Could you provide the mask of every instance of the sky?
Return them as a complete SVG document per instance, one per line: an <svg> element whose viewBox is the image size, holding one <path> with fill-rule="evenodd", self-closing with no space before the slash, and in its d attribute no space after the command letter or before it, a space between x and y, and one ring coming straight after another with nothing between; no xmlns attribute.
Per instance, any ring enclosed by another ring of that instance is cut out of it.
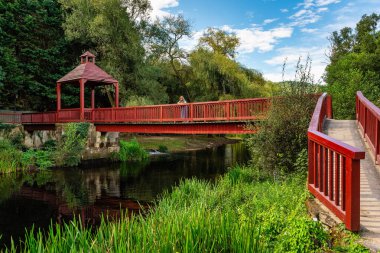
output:
<svg viewBox="0 0 380 253"><path fill-rule="evenodd" d="M261 71L267 80L278 81L294 79L295 67L299 57L303 63L309 54L312 62L311 71L314 77L315 82L323 83L322 75L328 62L329 42L328 38L333 31L337 31L347 26L354 28L356 24L364 14L380 13L380 0L238 0L151 0L153 18L161 18L167 15L175 15L182 14L191 24L193 33L191 38L185 38L180 42L180 46L189 51L193 49L206 29L210 27L222 29L236 34L240 40L240 44L237 50L238 54L236 60L245 66ZM286 63L285 75L283 77L282 71L285 59Z"/></svg>

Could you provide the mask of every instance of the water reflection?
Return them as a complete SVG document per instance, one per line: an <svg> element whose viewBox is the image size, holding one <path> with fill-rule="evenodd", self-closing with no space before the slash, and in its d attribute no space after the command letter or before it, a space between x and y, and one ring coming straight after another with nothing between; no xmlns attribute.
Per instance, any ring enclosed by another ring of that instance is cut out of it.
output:
<svg viewBox="0 0 380 253"><path fill-rule="evenodd" d="M238 143L202 151L198 151L155 158L143 163L105 163L101 164L97 161L78 168L64 169L59 169L21 175L7 175L0 178L0 232L3 236L2 241L8 243L11 237L18 238L24 234L25 228L30 228L33 224L40 228L47 228L51 221L59 223L72 219L74 215L80 214L83 224L98 224L100 215L106 213L112 217L118 217L121 210L127 209L131 213L140 211L140 205L146 206L153 201L164 191L179 183L181 179L196 177L202 179L213 180L225 172L227 168L237 163L244 163L247 159L247 153L242 144Z"/></svg>

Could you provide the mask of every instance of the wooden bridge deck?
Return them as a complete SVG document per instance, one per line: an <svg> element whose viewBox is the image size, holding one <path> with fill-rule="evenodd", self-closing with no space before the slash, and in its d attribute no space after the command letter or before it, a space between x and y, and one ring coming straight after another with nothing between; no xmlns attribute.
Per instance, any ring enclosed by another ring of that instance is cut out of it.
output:
<svg viewBox="0 0 380 253"><path fill-rule="evenodd" d="M324 130L327 135L344 142L352 146L365 150L366 155L365 159L361 161L360 176L360 221L361 229L360 234L363 239L363 243L368 247L376 251L376 252L380 250L380 176L380 166L376 165L375 164L373 156L364 142L360 134L355 120L336 120L326 119Z"/></svg>

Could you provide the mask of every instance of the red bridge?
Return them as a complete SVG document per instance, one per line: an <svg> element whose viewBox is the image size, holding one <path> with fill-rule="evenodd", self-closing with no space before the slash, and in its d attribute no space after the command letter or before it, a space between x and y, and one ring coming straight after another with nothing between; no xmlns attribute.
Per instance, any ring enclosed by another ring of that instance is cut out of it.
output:
<svg viewBox="0 0 380 253"><path fill-rule="evenodd" d="M98 131L103 132L108 132L153 133L192 134L209 134L252 133L253 129L246 129L247 122L252 121L262 120L265 116L269 106L269 98L260 98L258 99L247 99L224 101L198 103L176 104L147 106L108 108L88 109L84 108L84 118L81 120L81 109L63 109L58 111L41 113L0 113L0 122L15 123L23 124L28 129L52 129L56 123L79 122L89 122L94 123Z"/></svg>
<svg viewBox="0 0 380 253"><path fill-rule="evenodd" d="M95 56L88 51L81 56L81 64L57 81L57 110L52 112L36 113L0 113L0 122L16 123L23 124L26 129L34 130L53 129L56 123L79 122L90 122L95 124L98 131L103 132L155 133L188 134L236 134L251 133L255 130L246 128L246 123L263 119L269 107L269 98L222 101L198 103L172 104L148 106L124 107L119 107L119 88L118 81L101 69L95 63ZM80 108L66 109L61 109L61 85L74 85L79 86L80 102ZM95 108L95 87L105 85L114 87L114 108ZM91 89L91 108L85 108L85 87Z"/></svg>

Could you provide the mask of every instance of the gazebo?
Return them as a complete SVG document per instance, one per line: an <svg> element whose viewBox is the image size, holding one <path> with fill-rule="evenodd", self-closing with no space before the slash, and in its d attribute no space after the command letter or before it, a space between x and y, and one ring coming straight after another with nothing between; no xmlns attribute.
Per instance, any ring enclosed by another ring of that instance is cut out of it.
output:
<svg viewBox="0 0 380 253"><path fill-rule="evenodd" d="M95 65L95 55L94 55L88 51L80 56L81 60L81 64L57 81L56 91L57 93L57 113L59 114L62 109L61 106L61 86L64 84L79 84L80 90L80 99L79 118L80 122L85 120L85 101L84 103L85 86L90 87L91 91L91 109L94 109L95 105L95 87L103 85L113 85L115 90L115 101L114 106L117 108L119 105L119 92L118 81L99 67Z"/></svg>

